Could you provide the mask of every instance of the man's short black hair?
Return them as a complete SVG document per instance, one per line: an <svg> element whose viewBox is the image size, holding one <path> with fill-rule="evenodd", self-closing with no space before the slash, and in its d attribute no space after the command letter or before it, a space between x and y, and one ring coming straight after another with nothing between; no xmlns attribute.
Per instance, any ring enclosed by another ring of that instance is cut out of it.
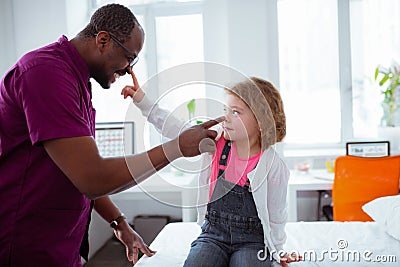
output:
<svg viewBox="0 0 400 267"><path fill-rule="evenodd" d="M108 4L96 10L92 16L89 23L79 34L88 37L92 37L96 35L99 31L106 31L113 34L119 38L122 43L129 39L131 33L136 24L139 25L139 24L136 18L129 8L119 4Z"/></svg>

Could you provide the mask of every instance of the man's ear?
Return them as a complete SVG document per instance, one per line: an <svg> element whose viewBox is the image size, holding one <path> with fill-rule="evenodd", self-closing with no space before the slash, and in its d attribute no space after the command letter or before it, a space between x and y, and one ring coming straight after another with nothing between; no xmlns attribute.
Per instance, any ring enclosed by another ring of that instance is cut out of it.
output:
<svg viewBox="0 0 400 267"><path fill-rule="evenodd" d="M96 44L99 49L103 50L107 45L110 41L110 37L108 33L104 31L100 31L96 36Z"/></svg>

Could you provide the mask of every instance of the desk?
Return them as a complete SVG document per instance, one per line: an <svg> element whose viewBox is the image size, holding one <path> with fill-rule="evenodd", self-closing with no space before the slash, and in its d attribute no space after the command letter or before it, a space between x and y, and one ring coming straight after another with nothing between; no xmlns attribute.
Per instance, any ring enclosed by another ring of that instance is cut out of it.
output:
<svg viewBox="0 0 400 267"><path fill-rule="evenodd" d="M144 194L158 201L167 205L182 208L182 220L185 222L196 221L197 213L196 209L198 174L185 174L174 172L169 172L161 171L136 186L110 197L115 200L135 200L142 199ZM315 169L307 173L300 173L296 171L291 171L288 187L288 193L287 197L288 207L288 222L294 222L298 221L297 210L297 193L300 191L306 191L331 190L333 183L333 173L329 173L324 169L319 170ZM176 196L172 199L171 194ZM180 197L176 198L177 193Z"/></svg>
<svg viewBox="0 0 400 267"><path fill-rule="evenodd" d="M294 222L298 221L297 210L297 192L301 191L305 191L332 190L333 182L333 173L329 173L324 169L319 170L315 169L317 170L312 170L306 173L300 173L296 171L291 171L288 186L287 202L288 204L288 222Z"/></svg>

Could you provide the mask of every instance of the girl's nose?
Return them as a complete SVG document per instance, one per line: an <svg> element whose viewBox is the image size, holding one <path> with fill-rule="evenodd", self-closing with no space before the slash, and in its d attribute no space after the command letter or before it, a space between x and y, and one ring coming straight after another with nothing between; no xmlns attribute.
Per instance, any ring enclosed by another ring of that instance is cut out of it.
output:
<svg viewBox="0 0 400 267"><path fill-rule="evenodd" d="M224 116L225 116L225 121L224 119L223 123L226 122L230 122L231 120L230 116L230 112L226 112Z"/></svg>

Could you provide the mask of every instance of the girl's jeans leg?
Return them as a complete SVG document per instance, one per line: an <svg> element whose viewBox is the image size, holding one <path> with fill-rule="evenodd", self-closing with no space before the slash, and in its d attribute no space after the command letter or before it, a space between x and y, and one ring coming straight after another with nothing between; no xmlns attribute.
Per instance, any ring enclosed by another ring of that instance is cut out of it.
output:
<svg viewBox="0 0 400 267"><path fill-rule="evenodd" d="M250 245L246 245L242 246L237 250L231 254L229 266L232 267L268 267L272 266L271 259L270 261L269 253L266 257L263 252L259 260L258 252L261 250L265 251L263 246L254 244L256 245L248 244Z"/></svg>
<svg viewBox="0 0 400 267"><path fill-rule="evenodd" d="M229 257L227 253L227 249L223 248L206 238L199 238L192 242L191 249L187 258L184 264L184 267L229 267Z"/></svg>

